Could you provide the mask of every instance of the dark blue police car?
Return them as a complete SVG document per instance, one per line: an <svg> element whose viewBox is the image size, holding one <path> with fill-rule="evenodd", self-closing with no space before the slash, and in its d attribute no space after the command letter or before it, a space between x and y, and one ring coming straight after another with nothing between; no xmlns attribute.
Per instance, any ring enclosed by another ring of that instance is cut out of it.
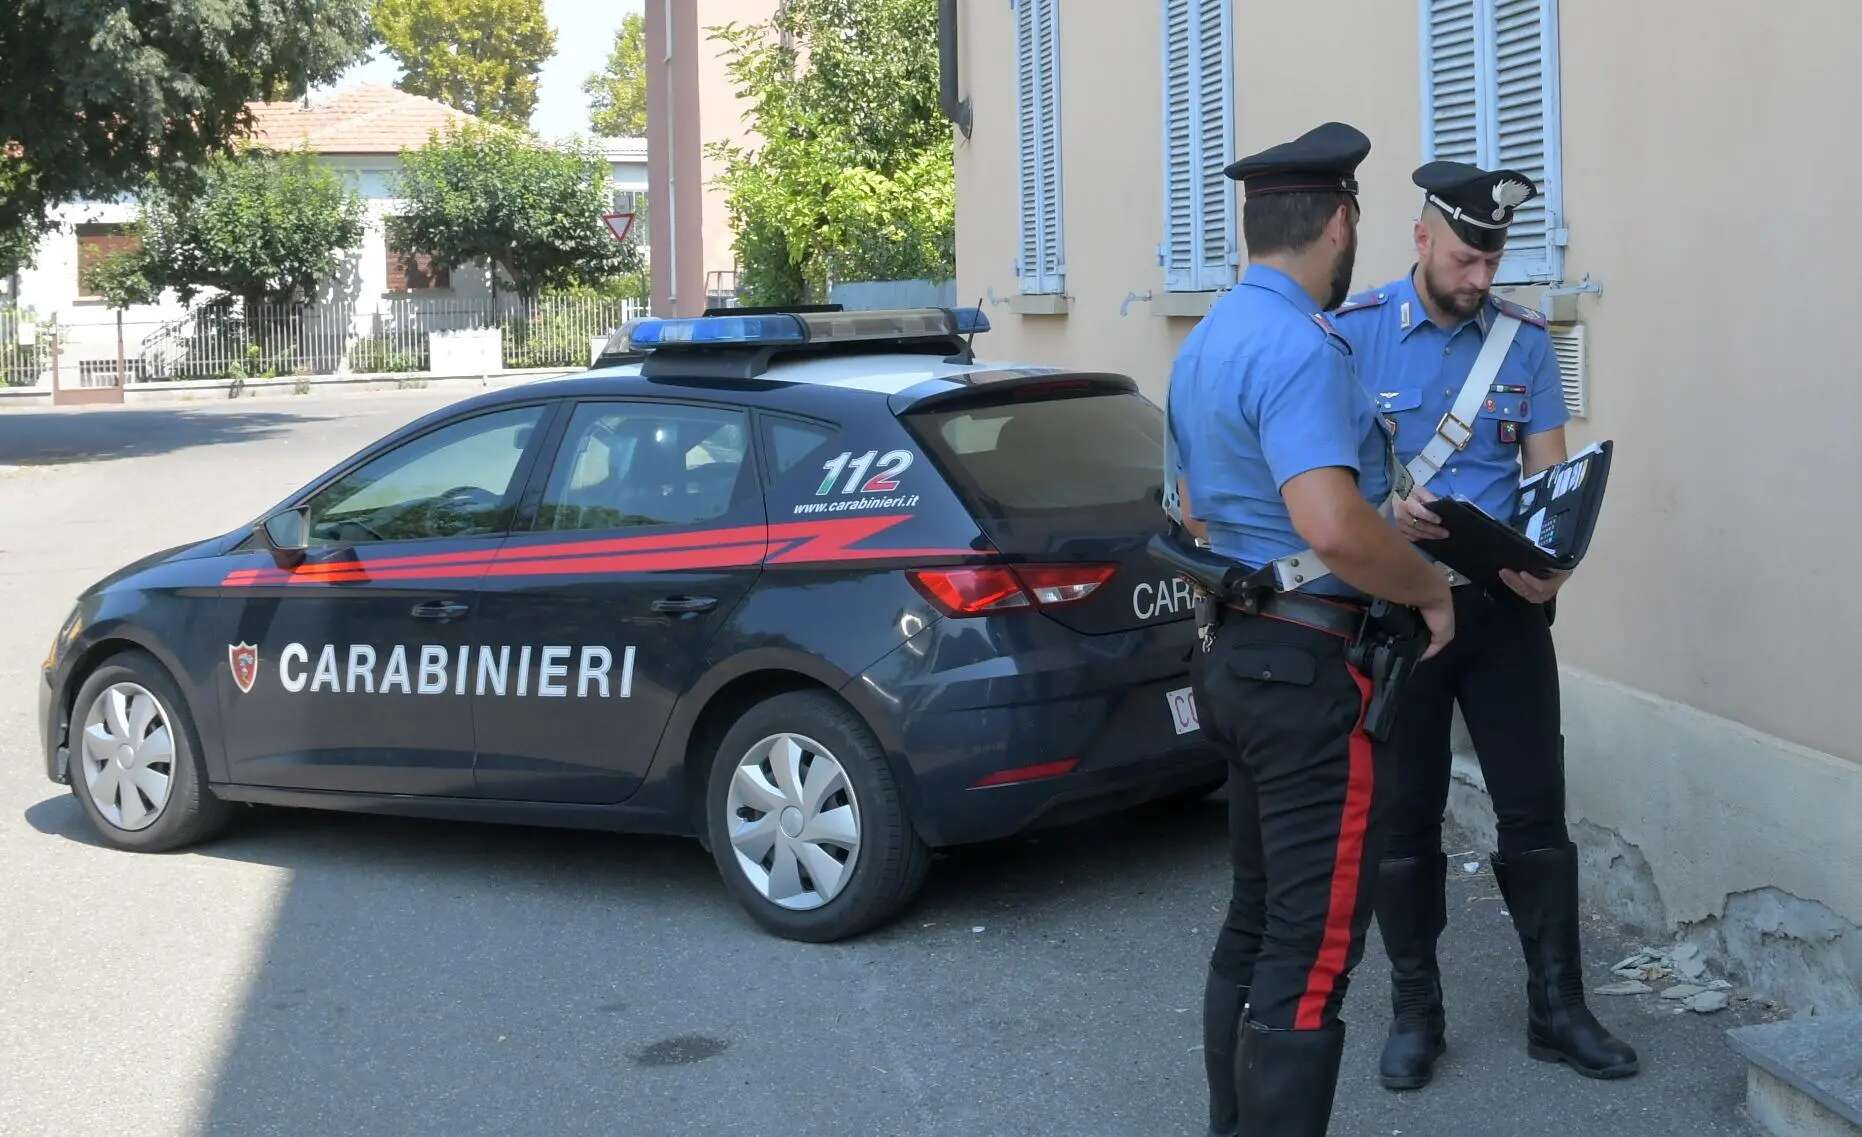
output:
<svg viewBox="0 0 1862 1137"><path fill-rule="evenodd" d="M1146 560L1144 542L1159 524L1161 414L1126 377L975 363L967 340L987 325L976 310L763 313L641 323L631 331L636 362L470 398L406 426L296 491L251 527L139 560L83 593L44 664L40 703L49 777L69 784L98 833L120 848L162 851L209 836L239 802L699 836L742 904L774 933L825 941L867 930L901 909L924 879L930 847L993 838L1219 782L1224 769L1197 729L1187 667L1195 636L1187 593Z"/></svg>

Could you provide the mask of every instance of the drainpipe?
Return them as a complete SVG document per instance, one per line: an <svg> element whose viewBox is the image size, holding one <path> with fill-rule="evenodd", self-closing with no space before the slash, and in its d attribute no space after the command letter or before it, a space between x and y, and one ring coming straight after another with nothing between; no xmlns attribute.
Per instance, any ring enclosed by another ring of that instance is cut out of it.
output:
<svg viewBox="0 0 1862 1137"><path fill-rule="evenodd" d="M957 0L939 0L938 17L938 35L940 78L940 106L946 117L956 125L966 140L972 136L973 108L970 99L959 97L959 53Z"/></svg>

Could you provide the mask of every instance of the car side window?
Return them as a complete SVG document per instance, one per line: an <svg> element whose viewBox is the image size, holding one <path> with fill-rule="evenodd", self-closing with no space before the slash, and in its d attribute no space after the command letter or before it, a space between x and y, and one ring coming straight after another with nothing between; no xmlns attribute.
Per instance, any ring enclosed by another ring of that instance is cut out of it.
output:
<svg viewBox="0 0 1862 1137"><path fill-rule="evenodd" d="M533 528L540 531L588 531L645 526L702 524L725 515L733 502L747 456L747 413L711 407L638 402L581 404L573 414L558 451Z"/></svg>
<svg viewBox="0 0 1862 1137"><path fill-rule="evenodd" d="M774 417L764 417L765 446L770 477L780 477L837 435L837 429L817 423Z"/></svg>
<svg viewBox="0 0 1862 1137"><path fill-rule="evenodd" d="M431 431L395 448L338 478L309 501L310 543L322 546L495 534L509 527L511 482L545 408L530 406L480 415Z"/></svg>

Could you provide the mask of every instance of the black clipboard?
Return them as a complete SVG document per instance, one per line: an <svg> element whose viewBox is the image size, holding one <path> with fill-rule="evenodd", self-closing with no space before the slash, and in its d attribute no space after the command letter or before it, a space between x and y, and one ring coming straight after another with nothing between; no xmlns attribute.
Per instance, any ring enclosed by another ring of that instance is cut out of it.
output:
<svg viewBox="0 0 1862 1137"><path fill-rule="evenodd" d="M1474 581L1497 583L1502 568L1541 575L1574 570L1586 554L1601 510L1611 462L1612 442L1603 441L1523 482L1512 525L1495 519L1464 498L1443 498L1429 504L1451 536L1417 542L1417 547Z"/></svg>

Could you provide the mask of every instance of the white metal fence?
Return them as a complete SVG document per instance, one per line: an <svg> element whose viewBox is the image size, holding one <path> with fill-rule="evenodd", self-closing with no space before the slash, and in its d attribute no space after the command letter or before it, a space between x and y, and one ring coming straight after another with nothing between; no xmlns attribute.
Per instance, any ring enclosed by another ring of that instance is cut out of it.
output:
<svg viewBox="0 0 1862 1137"><path fill-rule="evenodd" d="M420 298L387 299L375 304L245 305L225 297L198 304L179 317L160 321L126 320L119 326L114 312L94 308L54 325L0 308L0 386L49 385L55 360L63 386L115 385L120 345L125 382L428 371L430 334L437 331L498 328L504 368L587 367L591 357L590 342L649 312L644 300L548 296L528 301L510 296L478 301Z"/></svg>

